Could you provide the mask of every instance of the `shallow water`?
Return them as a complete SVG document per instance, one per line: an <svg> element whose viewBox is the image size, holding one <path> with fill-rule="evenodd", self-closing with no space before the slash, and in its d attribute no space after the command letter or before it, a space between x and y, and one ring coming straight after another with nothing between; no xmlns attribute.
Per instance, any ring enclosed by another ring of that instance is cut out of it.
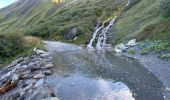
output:
<svg viewBox="0 0 170 100"><path fill-rule="evenodd" d="M57 96L62 100L164 100L164 87L162 83L158 80L156 76L155 76L141 65L138 61L130 58L117 55L112 51L106 50L100 51L83 49L83 48L73 45L69 44L65 44L57 42L55 46L55 43L51 44L50 51L54 51L54 62L57 67L55 71L56 76L51 76L47 78L47 81L53 88ZM50 44L51 42L47 43Z"/></svg>

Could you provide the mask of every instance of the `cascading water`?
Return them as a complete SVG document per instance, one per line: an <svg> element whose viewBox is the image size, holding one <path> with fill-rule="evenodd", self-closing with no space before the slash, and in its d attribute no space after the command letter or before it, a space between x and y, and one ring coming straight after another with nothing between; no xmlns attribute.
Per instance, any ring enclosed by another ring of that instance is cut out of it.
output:
<svg viewBox="0 0 170 100"><path fill-rule="evenodd" d="M93 48L92 43L93 45L93 43L96 38L97 34L100 30L101 29L104 27L102 26L98 28L96 28L96 30L93 34L92 40L91 38L89 45L88 43L87 47L89 48Z"/></svg>
<svg viewBox="0 0 170 100"><path fill-rule="evenodd" d="M89 48L93 48L92 43L93 45L93 43L97 37L97 33L99 35L98 38L97 45L96 43L96 48L99 49L102 47L106 46L106 42L107 38L106 34L110 28L114 23L117 17L114 18L110 21L109 26L108 24L105 28L104 26L105 22L107 22L106 20L101 27L96 27L96 29L94 33L93 32L93 36L92 39L91 39L89 44L86 46Z"/></svg>
<svg viewBox="0 0 170 100"><path fill-rule="evenodd" d="M116 17L110 21L109 25L104 28L99 36L98 41L96 45L96 48L100 49L102 47L106 46L107 35L106 34L112 25L114 24Z"/></svg>

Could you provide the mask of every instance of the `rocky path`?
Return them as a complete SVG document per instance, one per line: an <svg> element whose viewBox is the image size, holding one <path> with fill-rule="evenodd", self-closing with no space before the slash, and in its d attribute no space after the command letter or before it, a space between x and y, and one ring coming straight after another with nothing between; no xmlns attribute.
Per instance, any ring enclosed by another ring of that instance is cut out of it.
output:
<svg viewBox="0 0 170 100"><path fill-rule="evenodd" d="M55 96L52 90L45 82L45 78L48 76L53 74L53 72L52 71L54 67L52 63L52 56L50 56L50 53L42 50L36 50L35 48L35 54L29 57L22 57L14 61L9 65L1 70L0 73L0 96L1 100L40 100L44 98L51 97L55 97Z"/></svg>

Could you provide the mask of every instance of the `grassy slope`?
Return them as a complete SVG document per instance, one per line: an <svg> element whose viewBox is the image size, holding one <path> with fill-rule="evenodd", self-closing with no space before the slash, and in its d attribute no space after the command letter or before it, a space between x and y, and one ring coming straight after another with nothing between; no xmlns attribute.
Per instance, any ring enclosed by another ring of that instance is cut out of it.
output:
<svg viewBox="0 0 170 100"><path fill-rule="evenodd" d="M52 15L48 13L53 9L53 11L52 13L56 12L54 11L61 7L62 5L63 4L57 5L51 2L51 0L19 0L19 1L5 8L0 10L0 32L2 32L6 31L10 29L12 30L16 28L24 29L25 28L30 25L32 25L50 16Z"/></svg>
<svg viewBox="0 0 170 100"><path fill-rule="evenodd" d="M27 32L32 34L44 37L50 36L50 38L64 40L63 36L66 31L70 28L73 27L77 27L79 30L78 36L79 36L78 40L73 42L80 44L80 43L84 43L91 37L97 18L100 18L101 22L102 21L112 16L115 16L121 9L126 2L125 1L127 0L107 0L107 2L104 0L79 0L59 10L57 10L55 14L51 17L42 21L41 23L36 24L34 27Z"/></svg>
<svg viewBox="0 0 170 100"><path fill-rule="evenodd" d="M161 15L159 11L160 11L159 4L160 6L160 1L158 0L141 0L141 1L132 7L124 13L115 25L114 30L116 30L116 35L118 40L121 41L126 41L132 38L137 38L140 42L140 40L151 39L162 39L162 37L166 38L170 37L170 19L164 19Z"/></svg>
<svg viewBox="0 0 170 100"><path fill-rule="evenodd" d="M68 0L67 2L59 4L55 4L50 1L52 0L22 0L18 7L17 3L16 3L4 9L0 9L0 33L10 29L12 30L18 28L26 30L26 33L44 37L48 37L51 39L57 39L64 40L64 35L68 29L72 27L76 27L80 30L78 34L79 37L77 41L68 41L73 42L79 44L84 43L89 40L92 35L93 30L98 17L101 21L113 16L118 15L125 4L126 4L127 0L75 0L71 3L67 3L73 0ZM111 40L125 41L135 37L139 40L143 40L148 38L151 39L156 39L165 38L169 41L170 33L170 27L168 27L170 24L170 19L165 19L161 16L159 8L160 2L159 0L142 0L123 13L123 14L118 20L113 30L117 32L112 32L116 39L111 38Z"/></svg>
<svg viewBox="0 0 170 100"><path fill-rule="evenodd" d="M81 43L85 43L91 36L97 19L98 17L102 21L112 16L114 16L120 11L123 6L128 1L126 0L106 0L108 1L102 0L68 0L64 3L56 4L52 3L51 0L21 0L17 3L15 3L10 6L5 8L5 9L0 10L0 32L2 32L12 30L18 28L24 30L26 34L29 34L44 37L48 37L48 38L64 40L63 36L69 28L73 27L77 27L79 30L79 34L78 32L79 37L77 41L74 41L74 42L79 44ZM66 42L73 42L72 40L70 40ZM71 3L69 2L74 1Z"/></svg>

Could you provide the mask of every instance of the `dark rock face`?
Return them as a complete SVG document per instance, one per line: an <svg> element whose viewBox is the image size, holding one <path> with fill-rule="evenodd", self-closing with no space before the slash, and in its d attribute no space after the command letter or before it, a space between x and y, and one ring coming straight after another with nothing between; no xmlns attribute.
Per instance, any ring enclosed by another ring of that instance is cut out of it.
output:
<svg viewBox="0 0 170 100"><path fill-rule="evenodd" d="M67 40L72 40L77 36L79 36L77 35L81 32L80 31L79 29L75 27L72 27L67 30L66 31L64 34L64 38Z"/></svg>

